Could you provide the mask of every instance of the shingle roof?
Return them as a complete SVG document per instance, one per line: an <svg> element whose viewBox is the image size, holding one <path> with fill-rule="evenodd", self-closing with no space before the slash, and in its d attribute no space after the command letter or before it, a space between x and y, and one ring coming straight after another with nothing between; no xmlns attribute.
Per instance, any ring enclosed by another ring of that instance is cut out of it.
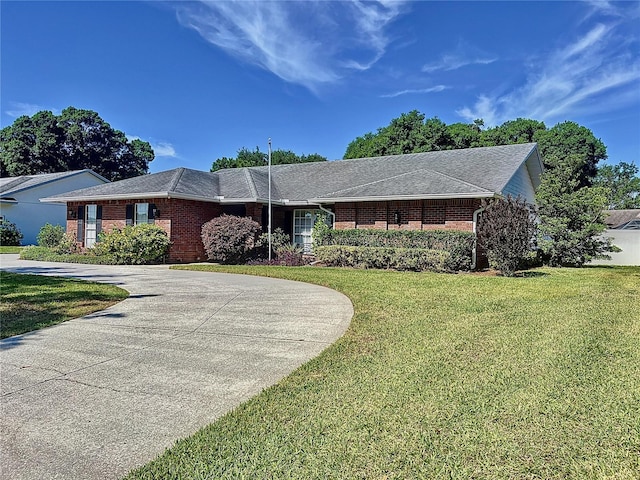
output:
<svg viewBox="0 0 640 480"><path fill-rule="evenodd" d="M37 187L54 181L88 172L105 181L109 181L88 168L83 170L78 170L62 172L42 174L28 175L13 177L6 177L0 178L0 197L9 197L18 192L31 188Z"/></svg>
<svg viewBox="0 0 640 480"><path fill-rule="evenodd" d="M608 227L614 229L618 229L635 220L640 220L640 209L623 209L621 210L609 210L605 212L606 216L605 221Z"/></svg>
<svg viewBox="0 0 640 480"><path fill-rule="evenodd" d="M293 202L320 201L326 202L388 197L425 197L490 196L501 191L521 166L536 151L536 143L431 152L348 160L272 166L272 198L275 202L286 200ZM266 199L268 195L268 167L250 167L209 172L180 168L80 190L52 197L60 201L108 198L135 198L167 196L229 202L235 199Z"/></svg>

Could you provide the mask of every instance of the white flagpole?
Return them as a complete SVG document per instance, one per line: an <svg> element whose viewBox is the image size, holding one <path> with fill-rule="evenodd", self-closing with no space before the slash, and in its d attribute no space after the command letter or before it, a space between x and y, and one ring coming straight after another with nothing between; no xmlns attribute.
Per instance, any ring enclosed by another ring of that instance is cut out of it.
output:
<svg viewBox="0 0 640 480"><path fill-rule="evenodd" d="M270 263L272 256L272 237L271 239L272 231L272 216L271 193L271 137L268 140L268 259Z"/></svg>

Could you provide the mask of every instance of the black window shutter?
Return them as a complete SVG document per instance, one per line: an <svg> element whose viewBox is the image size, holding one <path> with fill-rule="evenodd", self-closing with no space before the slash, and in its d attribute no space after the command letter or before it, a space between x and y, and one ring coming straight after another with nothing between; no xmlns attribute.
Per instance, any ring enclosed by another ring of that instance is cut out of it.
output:
<svg viewBox="0 0 640 480"><path fill-rule="evenodd" d="M102 207L101 205L97 205L96 210L96 235L97 235L101 232L102 228Z"/></svg>
<svg viewBox="0 0 640 480"><path fill-rule="evenodd" d="M127 204L126 207L126 225L129 226L133 225L133 210L134 206L131 204Z"/></svg>
<svg viewBox="0 0 640 480"><path fill-rule="evenodd" d="M78 206L77 209L77 237L76 237L78 242L83 242L84 240L84 206Z"/></svg>
<svg viewBox="0 0 640 480"><path fill-rule="evenodd" d="M154 213L156 208L155 204L148 204L148 223L150 224L154 224L155 222L154 217Z"/></svg>

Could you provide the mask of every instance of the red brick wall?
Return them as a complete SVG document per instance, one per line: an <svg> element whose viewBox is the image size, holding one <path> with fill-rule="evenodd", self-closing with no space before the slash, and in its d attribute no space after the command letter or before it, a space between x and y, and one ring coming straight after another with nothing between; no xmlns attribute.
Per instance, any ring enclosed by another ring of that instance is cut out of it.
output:
<svg viewBox="0 0 640 480"><path fill-rule="evenodd" d="M437 229L467 231L473 231L473 212L480 207L480 199L453 199L449 200L422 200L354 203L337 203L334 207L336 218L335 229L362 228L416 230L433 230ZM395 220L397 212L400 218L400 225Z"/></svg>
<svg viewBox="0 0 640 480"><path fill-rule="evenodd" d="M357 212L355 203L341 203L335 205L335 229L345 229L356 228L357 222Z"/></svg>
<svg viewBox="0 0 640 480"><path fill-rule="evenodd" d="M87 203L102 205L102 232L109 232L116 228L123 228L126 224L126 205L137 203L153 203L160 212L160 216L153 221L167 232L172 243L170 248L169 257L170 262L189 262L207 260L200 237L202 225L223 212L219 204L189 200L174 199L150 198L148 199L124 200L110 200ZM77 236L77 219L67 216L67 233ZM66 209L76 212L79 205L85 205L77 202L69 202Z"/></svg>
<svg viewBox="0 0 640 480"><path fill-rule="evenodd" d="M183 262L206 261L206 256L201 239L201 233L202 225L208 221L222 214L222 208L219 204L189 200L173 199L170 202L170 218L172 222L170 238L172 242L169 258L170 262Z"/></svg>

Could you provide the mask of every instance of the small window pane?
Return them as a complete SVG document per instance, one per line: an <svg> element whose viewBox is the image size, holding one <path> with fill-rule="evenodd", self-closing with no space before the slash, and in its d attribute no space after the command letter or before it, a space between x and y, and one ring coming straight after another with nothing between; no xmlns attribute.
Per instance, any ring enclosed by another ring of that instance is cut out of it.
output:
<svg viewBox="0 0 640 480"><path fill-rule="evenodd" d="M139 203L135 205L135 225L143 224L148 223L148 215L149 203Z"/></svg>
<svg viewBox="0 0 640 480"><path fill-rule="evenodd" d="M89 248L94 246L97 240L97 205L87 205L85 215L85 247Z"/></svg>

